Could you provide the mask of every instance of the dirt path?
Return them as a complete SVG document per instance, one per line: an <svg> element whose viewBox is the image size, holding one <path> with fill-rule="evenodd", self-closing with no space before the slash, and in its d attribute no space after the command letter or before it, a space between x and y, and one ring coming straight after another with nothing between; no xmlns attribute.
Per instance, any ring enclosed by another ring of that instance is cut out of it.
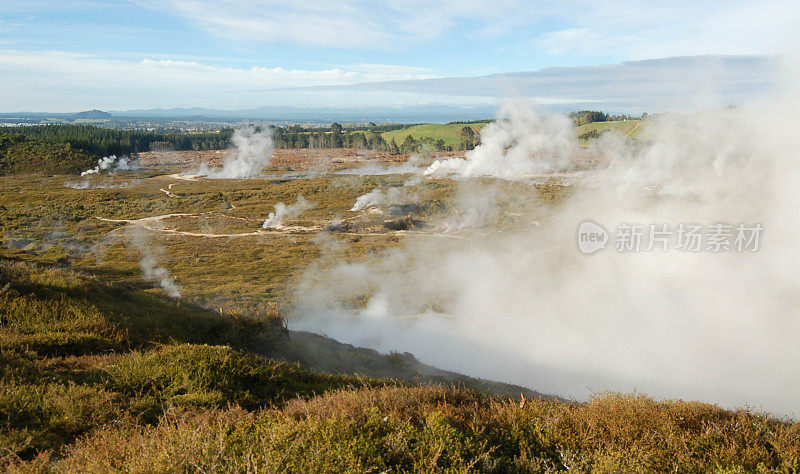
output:
<svg viewBox="0 0 800 474"><path fill-rule="evenodd" d="M631 135L634 131L638 129L641 124L641 121L637 123L635 127L628 132L625 136L626 138Z"/></svg>
<svg viewBox="0 0 800 474"><path fill-rule="evenodd" d="M168 218L177 217L200 217L217 213L212 211L202 213L174 213L148 217L137 219L112 219L95 216L95 219L106 222L124 223L141 227L150 231L177 235L181 235L194 237L217 238L229 238L276 234L306 233L310 233L319 231L319 227L285 226L274 229L259 229L250 232L230 233L212 233L183 231L175 229L166 228L156 223ZM249 220L244 218L225 216L223 217L241 220Z"/></svg>
<svg viewBox="0 0 800 474"><path fill-rule="evenodd" d="M257 236L318 233L323 229L318 226L282 226L272 229L258 229L254 231L235 233L212 233L185 231L163 227L159 222L166 219L176 217L192 217L196 218L220 213L213 211L199 213L174 213L147 217L136 219L113 219L94 216L95 219L105 222L120 223L137 226L153 232L194 237L211 238L231 238ZM354 232L342 232L341 235L350 236L405 236L422 237L445 238L467 240L467 236L444 233L432 233L408 231L401 230L383 233L375 232L358 233ZM227 218L250 221L250 219L219 214Z"/></svg>

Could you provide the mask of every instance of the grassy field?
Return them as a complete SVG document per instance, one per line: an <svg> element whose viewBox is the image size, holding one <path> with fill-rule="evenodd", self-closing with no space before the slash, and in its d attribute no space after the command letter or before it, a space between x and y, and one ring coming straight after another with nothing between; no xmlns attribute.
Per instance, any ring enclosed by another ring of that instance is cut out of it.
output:
<svg viewBox="0 0 800 474"><path fill-rule="evenodd" d="M641 132L641 121L637 120L628 120L626 121L618 121L596 122L583 125L576 127L576 134L579 138L582 144L587 144L592 135L598 135L608 131L616 131L630 138L637 138Z"/></svg>
<svg viewBox="0 0 800 474"><path fill-rule="evenodd" d="M389 142L393 140L399 145L410 135L416 140L430 139L434 141L443 140L446 146L451 146L457 149L461 141L461 132L464 126L470 126L477 136L480 131L489 121L484 121L465 124L460 123L440 124L422 124L383 133L382 136L385 141Z"/></svg>
<svg viewBox="0 0 800 474"><path fill-rule="evenodd" d="M383 138L388 142L394 139L399 146L409 134L416 140L430 139L434 141L442 139L446 146L451 146L457 149L461 142L461 131L465 124L421 124L398 130L382 133ZM587 144L589 139L606 131L615 130L631 138L636 138L641 130L640 121L636 120L623 121L596 122L575 127L575 132L582 144ZM470 123L469 125L477 135L489 121Z"/></svg>

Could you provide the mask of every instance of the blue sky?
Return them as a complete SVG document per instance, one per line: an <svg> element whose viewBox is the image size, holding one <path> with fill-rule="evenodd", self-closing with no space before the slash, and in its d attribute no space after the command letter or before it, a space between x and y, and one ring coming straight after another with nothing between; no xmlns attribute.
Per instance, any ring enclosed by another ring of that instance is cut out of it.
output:
<svg viewBox="0 0 800 474"><path fill-rule="evenodd" d="M231 109L272 105L325 106L484 102L497 99L491 96L466 98L421 92L373 91L361 93L334 91L273 90L290 87L351 85L366 82L473 76L564 66L570 67L611 64L624 61L695 55L785 55L797 44L796 25L800 24L800 1L698 2L585 1L553 2L503 0L485 1L371 1L163 0L105 1L3 0L0 4L0 110L74 111L90 108L121 109L161 107L210 107Z"/></svg>

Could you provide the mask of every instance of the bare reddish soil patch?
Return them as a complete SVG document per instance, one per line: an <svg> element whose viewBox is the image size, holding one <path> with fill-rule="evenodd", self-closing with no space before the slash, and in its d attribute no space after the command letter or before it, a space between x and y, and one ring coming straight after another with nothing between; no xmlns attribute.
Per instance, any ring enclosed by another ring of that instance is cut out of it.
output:
<svg viewBox="0 0 800 474"><path fill-rule="evenodd" d="M411 155L407 154L394 154L387 152L346 148L336 149L279 149L274 152L273 158L268 170L281 171L298 171L311 169L344 168L366 163L401 163L407 161ZM211 150L193 151L155 151L140 153L139 158L144 167L164 167L186 169L190 169L202 163L206 163L211 166L221 166L225 158L232 150ZM431 154L432 158L459 156L462 152L439 152Z"/></svg>

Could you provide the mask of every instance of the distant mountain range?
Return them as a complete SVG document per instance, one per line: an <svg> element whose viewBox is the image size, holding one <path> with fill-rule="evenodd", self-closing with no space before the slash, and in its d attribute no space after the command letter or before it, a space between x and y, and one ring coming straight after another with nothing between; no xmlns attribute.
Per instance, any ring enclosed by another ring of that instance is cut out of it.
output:
<svg viewBox="0 0 800 474"><path fill-rule="evenodd" d="M455 105L422 105L418 106L398 107L319 108L283 107L266 107L238 110L227 110L204 108L162 108L104 112L99 110L94 110L75 113L22 112L14 113L0 113L0 119L15 119L36 120L55 119L68 120L87 119L100 120L129 119L167 121L172 120L203 121L245 121L249 120L283 122L365 122L388 123L445 122L491 118L496 110L496 105L459 106Z"/></svg>
<svg viewBox="0 0 800 474"><path fill-rule="evenodd" d="M305 121L328 122L340 121L345 122L430 122L446 122L460 120L475 120L493 116L496 109L494 105L459 106L439 105L421 105L419 106L397 107L312 108L292 107L266 107L238 110L225 110L202 108L183 108L112 111L112 115L118 117L157 118L170 118L174 119L187 118L233 119L300 122Z"/></svg>

